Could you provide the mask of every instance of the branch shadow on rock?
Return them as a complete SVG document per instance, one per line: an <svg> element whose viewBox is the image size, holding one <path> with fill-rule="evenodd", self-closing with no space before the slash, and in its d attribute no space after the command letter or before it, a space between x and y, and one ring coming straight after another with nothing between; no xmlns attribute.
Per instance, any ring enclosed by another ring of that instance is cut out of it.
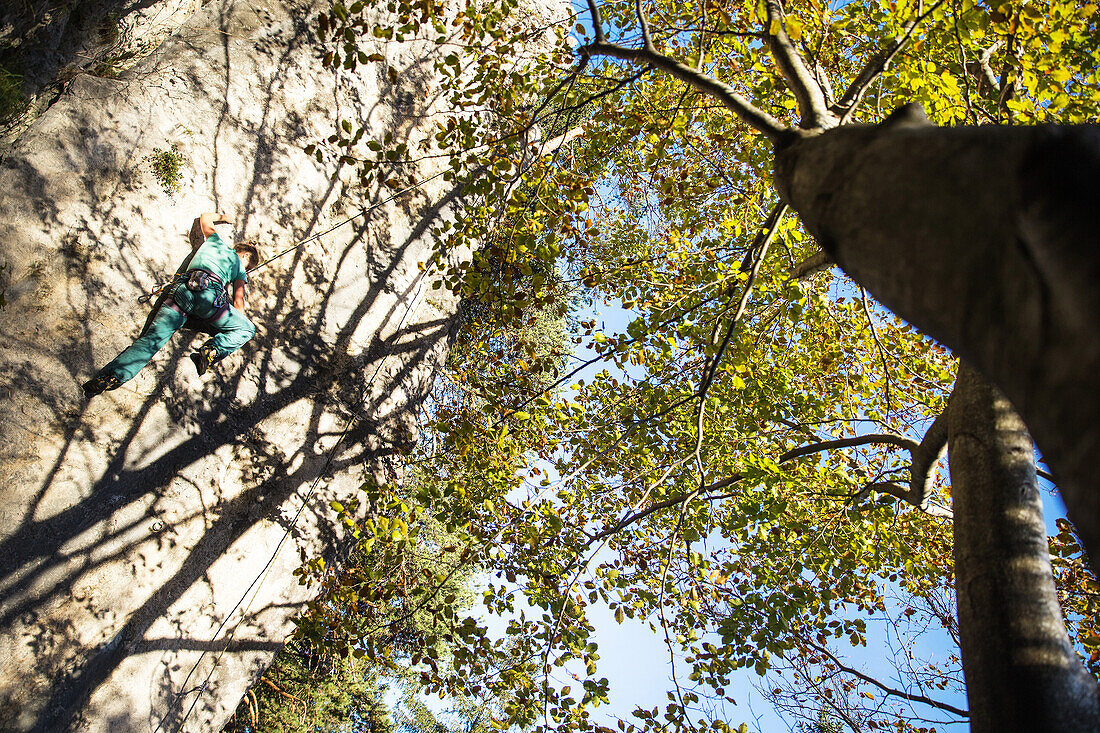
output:
<svg viewBox="0 0 1100 733"><path fill-rule="evenodd" d="M259 520L274 518L292 538L299 532L286 511L287 502L315 480L326 458L316 447L323 436L322 417L336 409L364 415L346 435L329 474L387 460L394 454L393 433L384 420L371 420L392 388L432 364L432 354L450 339L451 323L446 317L419 324L414 338L375 336L369 348L353 355L353 336L369 316L374 320L380 299L403 256L453 200L450 195L424 212L412 235L391 253L387 267L380 268L330 345L320 334L337 279L325 276L325 266L308 253L296 253L290 272L323 291L318 306L307 304L273 282L279 275L264 275L273 293L272 308L256 315L260 334L246 349L250 365L222 381L206 383L198 396L173 389L171 376L189 347L183 338L168 347L155 386L130 419L126 433L106 446L111 458L82 500L41 518L35 506L24 514L21 525L0 542L0 581L8 601L0 617L3 629L18 623L29 631L26 643L42 651L39 673L55 677L49 696L33 728L42 732L64 729L79 717L88 700L128 656L164 649L169 643L142 641L150 629L190 587L203 582L213 564ZM206 529L180 565L129 617L113 637L81 659L81 641L75 629L36 623L36 609L49 602L80 602L71 594L81 578L105 564L133 556L143 543L173 544L173 532L141 531L157 519L160 494L187 468L208 457L228 446L260 481L234 496L222 496L216 507L206 507ZM255 426L299 401L311 404L304 438L289 456ZM149 459L139 440L159 402L187 438ZM93 436L90 426L64 415L69 425L55 466L46 474L38 499L53 487L62 465ZM79 344L61 356L75 383L88 362L93 334L90 305L84 309ZM172 674L165 674L158 697L167 705L166 721L183 717L187 700L173 688ZM382 221L373 220L359 227L339 259L371 239L387 239ZM410 284L378 320L393 327L416 291ZM182 633L171 648L209 650L221 640L188 639ZM260 384L256 397L248 402L235 397L239 390L253 379ZM324 505L307 506L315 525L328 527ZM328 529L320 533L329 553L340 538ZM119 524L111 520L127 508L133 520ZM382 362L392 358L401 362L397 369L382 370ZM34 374L22 374L27 389L35 390ZM262 641L265 650L278 648L282 639ZM57 678L60 666L69 666L72 672ZM56 392L41 383L41 395ZM64 414L63 399L52 408ZM253 177L253 185L263 185L262 175ZM368 385L366 380L380 378L384 383ZM414 410L420 397L404 407ZM96 551L114 545L108 554Z"/></svg>

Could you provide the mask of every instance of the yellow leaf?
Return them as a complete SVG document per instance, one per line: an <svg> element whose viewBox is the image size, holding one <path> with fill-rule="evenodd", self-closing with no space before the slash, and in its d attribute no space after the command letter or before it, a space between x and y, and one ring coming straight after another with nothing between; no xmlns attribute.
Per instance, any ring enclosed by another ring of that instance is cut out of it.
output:
<svg viewBox="0 0 1100 733"><path fill-rule="evenodd" d="M1064 67L1059 67L1052 69L1049 73L1049 77L1054 80L1060 83L1063 83L1070 79L1072 75L1071 71Z"/></svg>
<svg viewBox="0 0 1100 733"><path fill-rule="evenodd" d="M788 17L786 20L786 29L789 36L792 40L798 40L801 38L802 26L803 28L801 21L794 17Z"/></svg>

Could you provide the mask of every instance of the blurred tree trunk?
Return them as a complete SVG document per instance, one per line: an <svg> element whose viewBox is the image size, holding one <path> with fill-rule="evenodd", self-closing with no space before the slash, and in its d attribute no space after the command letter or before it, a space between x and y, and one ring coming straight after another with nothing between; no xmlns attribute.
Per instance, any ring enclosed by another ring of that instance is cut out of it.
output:
<svg viewBox="0 0 1100 733"><path fill-rule="evenodd" d="M1100 690L1070 645L1053 581L1035 467L1033 445L1025 425L1004 396L964 363L949 405L949 453L953 489L955 568L962 656L973 732L994 733L1016 730L1074 733L1100 730Z"/></svg>

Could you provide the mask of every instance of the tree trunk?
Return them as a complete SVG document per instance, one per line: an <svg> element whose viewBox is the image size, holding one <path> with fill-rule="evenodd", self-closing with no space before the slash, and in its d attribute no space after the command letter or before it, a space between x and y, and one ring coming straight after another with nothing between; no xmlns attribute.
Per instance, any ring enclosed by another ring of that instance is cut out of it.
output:
<svg viewBox="0 0 1100 733"><path fill-rule="evenodd" d="M1070 645L1053 583L1030 435L1006 398L964 363L949 405L949 453L953 491L955 568L962 657L971 717L971 730L975 733L1013 731L1083 733L1100 730L1100 690Z"/></svg>
<svg viewBox="0 0 1100 733"><path fill-rule="evenodd" d="M1007 395L1026 422L1058 480L1071 519L1079 529L1095 568L1100 567L1100 496L1093 461L1100 451L1100 249L1097 245L1095 213L1100 210L1100 126L935 128L899 114L879 126L849 126L779 144L776 155L776 184L836 263L885 305L968 360Z"/></svg>

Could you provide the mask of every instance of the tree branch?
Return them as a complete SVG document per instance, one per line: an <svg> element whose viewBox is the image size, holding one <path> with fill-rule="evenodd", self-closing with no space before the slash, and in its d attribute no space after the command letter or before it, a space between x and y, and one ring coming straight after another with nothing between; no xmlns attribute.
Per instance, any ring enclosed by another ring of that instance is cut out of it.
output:
<svg viewBox="0 0 1100 733"><path fill-rule="evenodd" d="M832 110L839 118L839 124L843 125L851 121L852 116L872 83L877 80L888 67L893 58L908 44L918 26L946 1L939 0L925 12L907 25L902 36L889 49L875 54L863 68Z"/></svg>
<svg viewBox="0 0 1100 733"><path fill-rule="evenodd" d="M828 269L835 264L824 250L820 250L814 254L811 255L795 265L788 271L788 278L792 280L801 280Z"/></svg>
<svg viewBox="0 0 1100 733"><path fill-rule="evenodd" d="M641 0L635 0L635 9L639 24L642 36L643 48L650 52L656 53L656 49L653 44L646 18L641 5Z"/></svg>
<svg viewBox="0 0 1100 733"><path fill-rule="evenodd" d="M700 3L701 7L701 21L699 33L699 53L695 69L700 72L702 71L705 52L705 42L707 19L707 2L704 0Z"/></svg>
<svg viewBox="0 0 1100 733"><path fill-rule="evenodd" d="M826 103L831 107L835 102L835 97L834 92L826 71L819 61L815 60L813 69L815 78L821 87Z"/></svg>
<svg viewBox="0 0 1100 733"><path fill-rule="evenodd" d="M263 682L280 694L288 698L306 705L305 701L283 690L265 676L262 675L260 679Z"/></svg>
<svg viewBox="0 0 1100 733"><path fill-rule="evenodd" d="M991 66L991 58L1004 44L1004 40L999 40L983 52L979 59L979 65L985 80L990 86L993 92L1000 93L1000 83L996 77Z"/></svg>
<svg viewBox="0 0 1100 733"><path fill-rule="evenodd" d="M863 497L874 491L891 495L930 515L949 519L953 516L951 510L930 503L928 499L933 478L932 469L941 456L947 442L946 421L942 413L933 423L920 443L894 434L870 434L815 443L790 450L780 456L778 464L803 456L832 449L871 444L892 445L909 451L912 458L911 477L909 487L886 481L872 483L864 487L853 498ZM722 486L712 485L705 489L708 493Z"/></svg>
<svg viewBox="0 0 1100 733"><path fill-rule="evenodd" d="M602 55L629 61L649 64L668 73L672 76L717 99L741 120L773 142L778 142L788 129L779 121L754 105L728 85L712 77L655 50L629 48L602 40L602 31L597 33L595 42L577 48L577 53L583 56ZM595 6L593 0L589 0L590 8Z"/></svg>
<svg viewBox="0 0 1100 733"><path fill-rule="evenodd" d="M575 139L584 135L584 131L583 127L574 127L566 132L539 143L538 155L544 155L548 152L554 151Z"/></svg>
<svg viewBox="0 0 1100 733"><path fill-rule="evenodd" d="M790 450L781 455L777 463L783 463L807 455L834 449L872 444L878 444L891 445L912 452L919 448L919 443L910 439L889 433L869 434L839 439L824 441L803 446Z"/></svg>
<svg viewBox="0 0 1100 733"><path fill-rule="evenodd" d="M760 252L768 247L776 234L779 223L788 210L788 204L781 202L774 207L760 230L750 245L744 258L739 268L741 272L750 272L753 268L755 263L762 259Z"/></svg>
<svg viewBox="0 0 1100 733"><path fill-rule="evenodd" d="M780 221L788 208L784 202L775 206L750 246L740 267L740 271L749 273L735 313L729 324L719 347L712 360L704 366L699 388L697 392L700 400L698 419L699 440L702 440L702 424L706 394L712 382L719 364L738 324L746 309L750 295L764 258L777 230ZM711 338L711 344L720 324L720 318L715 323Z"/></svg>
<svg viewBox="0 0 1100 733"><path fill-rule="evenodd" d="M700 492L693 491L688 493L678 494L628 515L611 527L592 536L586 546L592 542L601 540L624 529L628 526L658 511L675 506L681 503L691 496Z"/></svg>
<svg viewBox="0 0 1100 733"><path fill-rule="evenodd" d="M925 704L954 714L964 718L969 718L969 712L945 703L934 700L922 695L915 695L889 687L876 679L844 664L827 648L806 639L806 644L829 658L838 669L876 687L887 694L911 701Z"/></svg>
<svg viewBox="0 0 1100 733"><path fill-rule="evenodd" d="M743 480L744 474L737 473L694 490L677 494L628 515L611 527L600 532L590 538L590 542L600 540L658 511L678 505L693 496L701 496L705 499L710 500L729 497L707 496ZM920 444L898 435L886 433L882 434L870 434L813 443L787 451L780 456L777 463L782 464L803 456L834 449L871 444L883 444L896 446L913 452L919 450ZM895 484L889 484L894 488L890 490L875 489L897 496L910 504L906 490ZM923 510L935 516L945 516L942 508L934 506ZM863 491L870 491L869 486Z"/></svg>
<svg viewBox="0 0 1100 733"><path fill-rule="evenodd" d="M1005 62L1002 66L1001 72L997 88L999 92L997 102L997 108L999 121L1003 121L1003 119L1006 115L1006 102L1013 98L1014 94L1015 85L1014 81L1009 79L1009 75L1013 68L1011 61L1013 56L1016 39L1015 32L1008 38L1008 45Z"/></svg>
<svg viewBox="0 0 1100 733"><path fill-rule="evenodd" d="M912 505L922 511L933 516L953 519L952 511L944 507L931 504L929 500L934 479L934 468L946 449L948 438L946 413L941 413L933 422L918 445L911 440L907 446L899 446L909 450L912 460L910 468L910 482L906 488L894 482L882 481L868 484L852 498L865 497L873 491L890 495Z"/></svg>
<svg viewBox="0 0 1100 733"><path fill-rule="evenodd" d="M917 507L925 509L929 499L934 478L934 467L943 455L947 445L948 435L946 412L941 412L929 428L918 447L911 452L912 462L910 469L910 479L909 494Z"/></svg>
<svg viewBox="0 0 1100 733"><path fill-rule="evenodd" d="M769 48L780 72L795 95L801 116L799 125L804 129L826 129L836 126L838 120L829 107L823 89L786 33L783 21L783 12L780 0L765 0L767 26L765 30Z"/></svg>
<svg viewBox="0 0 1100 733"><path fill-rule="evenodd" d="M600 44L605 43L605 36L602 27L602 18L596 0L587 0L587 4L592 17L592 21L595 38L595 43Z"/></svg>
<svg viewBox="0 0 1100 733"><path fill-rule="evenodd" d="M949 519L953 519L953 514L951 510L925 501L923 506L919 505L908 488L893 482L881 481L868 484L851 498L863 498L872 492L876 492L893 496L898 499L915 507L921 511L931 516Z"/></svg>

